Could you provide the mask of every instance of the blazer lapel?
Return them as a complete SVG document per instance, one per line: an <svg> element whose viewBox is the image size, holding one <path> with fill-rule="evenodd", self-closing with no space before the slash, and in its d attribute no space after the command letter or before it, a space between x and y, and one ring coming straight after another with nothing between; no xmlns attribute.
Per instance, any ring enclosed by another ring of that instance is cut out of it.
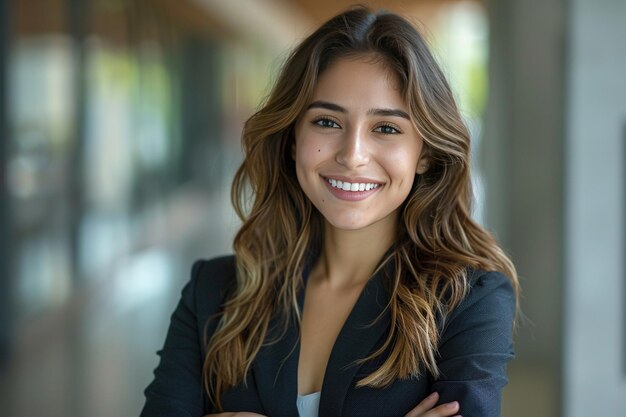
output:
<svg viewBox="0 0 626 417"><path fill-rule="evenodd" d="M298 415L296 403L297 393L297 371L299 352L298 333L294 324L290 323L285 335L277 341L261 348L253 364L253 372L260 399L264 409L268 416L277 417L292 417ZM277 325L279 320L275 317L270 324Z"/></svg>
<svg viewBox="0 0 626 417"><path fill-rule="evenodd" d="M283 329L280 316L276 313L270 323L270 330L264 346L260 350L253 364L253 372L261 402L267 415L273 417L291 417L298 416L297 403L297 378L300 343L299 327L295 318L291 319L285 334L280 339L276 340ZM304 289L312 261L308 261L303 272L303 279L304 283L297 295L298 306L301 314L303 309L304 299Z"/></svg>
<svg viewBox="0 0 626 417"><path fill-rule="evenodd" d="M343 405L347 394L359 367L355 361L366 357L371 353L376 343L387 330L389 323L389 313L385 308L389 299L383 284L383 280L388 268L384 267L367 283L340 332L334 345L327 366L322 387L319 411L319 416L342 416Z"/></svg>

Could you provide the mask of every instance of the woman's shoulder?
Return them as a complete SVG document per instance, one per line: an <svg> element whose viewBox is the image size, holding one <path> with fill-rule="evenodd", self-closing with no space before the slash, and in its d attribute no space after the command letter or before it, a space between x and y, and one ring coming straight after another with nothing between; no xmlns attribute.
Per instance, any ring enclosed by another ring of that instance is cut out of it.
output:
<svg viewBox="0 0 626 417"><path fill-rule="evenodd" d="M211 259L199 259L194 262L192 268L192 280L205 281L212 281L234 279L236 266L235 263L235 255L222 255L224 256L215 257Z"/></svg>
<svg viewBox="0 0 626 417"><path fill-rule="evenodd" d="M468 279L469 289L464 299L444 318L441 339L441 354L446 357L457 355L460 350L474 348L481 353L485 347L509 351L512 338L513 325L516 313L516 298L514 289L510 279L503 273L495 271L470 270L468 272Z"/></svg>
<svg viewBox="0 0 626 417"><path fill-rule="evenodd" d="M497 304L510 307L515 305L515 291L511 279L506 275L499 271L487 271L480 269L476 269L468 268L468 281L469 289L467 295L461 304L468 306L480 302L486 298L488 301L493 302L499 301Z"/></svg>
<svg viewBox="0 0 626 417"><path fill-rule="evenodd" d="M507 293L514 297L514 288L511 279L503 273L498 271L487 271L479 269L468 268L467 279L469 290L465 301L476 301L494 291L502 293Z"/></svg>
<svg viewBox="0 0 626 417"><path fill-rule="evenodd" d="M188 299L195 305L197 312L201 314L206 310L214 311L215 306L221 305L227 294L236 284L236 267L234 255L227 255L208 259L200 259L194 262L191 271L191 277L182 294L185 298L185 291Z"/></svg>
<svg viewBox="0 0 626 417"><path fill-rule="evenodd" d="M467 320L468 315L477 318L495 317L506 322L513 321L516 309L516 298L515 291L510 278L503 273L498 271L488 271L470 268L467 275L468 289L467 293L465 297L450 314L448 318L448 323L455 320Z"/></svg>

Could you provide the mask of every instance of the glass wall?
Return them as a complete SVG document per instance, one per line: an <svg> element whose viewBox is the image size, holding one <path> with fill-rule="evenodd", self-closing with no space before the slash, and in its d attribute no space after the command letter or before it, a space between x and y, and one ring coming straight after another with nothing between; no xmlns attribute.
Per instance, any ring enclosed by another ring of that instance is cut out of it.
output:
<svg viewBox="0 0 626 417"><path fill-rule="evenodd" d="M3 3L1 40L3 105L0 109L2 201L2 243L0 247L2 294L1 334L2 348L0 415L126 415L141 405L141 388L147 384L169 315L193 260L229 251L237 221L229 205L229 185L240 158L239 139L243 118L250 114L263 95L276 54L265 45L240 36L194 2L91 0L15 0ZM41 400L33 403L31 393L40 387Z"/></svg>
<svg viewBox="0 0 626 417"><path fill-rule="evenodd" d="M240 61L259 58L245 55L249 49L237 48L237 39L224 38L207 22L191 20L186 14L195 12L190 4L172 15L172 8L157 1L122 2L118 1L47 2L43 11L41 2L21 0L11 3L11 29L7 65L8 134L6 170L11 221L13 271L17 318L25 318L62 304L87 281L101 279L108 269L127 254L160 241L154 222L164 221L167 201L184 186L192 184L210 193L227 183L238 153L239 116L248 113L267 80L248 75ZM224 85L244 83L245 88L225 90Z"/></svg>

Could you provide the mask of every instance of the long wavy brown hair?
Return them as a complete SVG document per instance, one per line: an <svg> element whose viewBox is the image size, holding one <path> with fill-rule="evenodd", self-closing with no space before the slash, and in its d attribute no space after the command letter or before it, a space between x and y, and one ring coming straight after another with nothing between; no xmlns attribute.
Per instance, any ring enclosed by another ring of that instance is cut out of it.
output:
<svg viewBox="0 0 626 417"><path fill-rule="evenodd" d="M458 305L468 291L468 268L501 271L509 277L517 295L519 288L515 267L490 234L471 219L470 137L445 77L422 37L410 22L395 14L358 7L332 18L299 44L287 59L271 92L262 107L246 121L242 136L244 160L235 176L231 195L234 207L243 223L235 238L237 285L224 304L216 332L209 338L203 369L204 386L212 403L221 411L220 395L243 381L260 349L267 340L270 318L277 313L284 317L284 323L300 318L296 295L303 287L303 267L311 250L321 246L324 219L299 187L291 154L295 123L310 101L319 76L336 59L363 55L375 56L397 75L415 127L424 140L424 149L430 165L427 173L416 176L412 190L403 204L394 245L378 267L392 262L394 272L386 280L391 293L388 307L391 319L389 336L381 347L364 361L388 352L387 357L379 368L359 381L357 386L385 387L396 379L427 372L438 377L436 355L440 336L436 321Z"/></svg>

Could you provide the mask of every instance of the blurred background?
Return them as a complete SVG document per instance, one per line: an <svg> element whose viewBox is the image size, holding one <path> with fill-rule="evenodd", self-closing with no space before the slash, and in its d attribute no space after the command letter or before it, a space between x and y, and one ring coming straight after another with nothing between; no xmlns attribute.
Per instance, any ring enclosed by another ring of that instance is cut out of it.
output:
<svg viewBox="0 0 626 417"><path fill-rule="evenodd" d="M229 205L229 185L241 157L239 141L242 124L266 94L288 50L327 18L351 5L351 0L0 0L0 415L12 417L55 416L138 416L174 306L194 260L231 252L231 240L238 223ZM511 364L503 404L503 417L581 417L626 415L626 0L392 0L362 3L399 12L412 19L428 39L452 83L472 134L477 198L474 216L495 234L516 263L522 281L524 317L516 336L517 359Z"/></svg>

